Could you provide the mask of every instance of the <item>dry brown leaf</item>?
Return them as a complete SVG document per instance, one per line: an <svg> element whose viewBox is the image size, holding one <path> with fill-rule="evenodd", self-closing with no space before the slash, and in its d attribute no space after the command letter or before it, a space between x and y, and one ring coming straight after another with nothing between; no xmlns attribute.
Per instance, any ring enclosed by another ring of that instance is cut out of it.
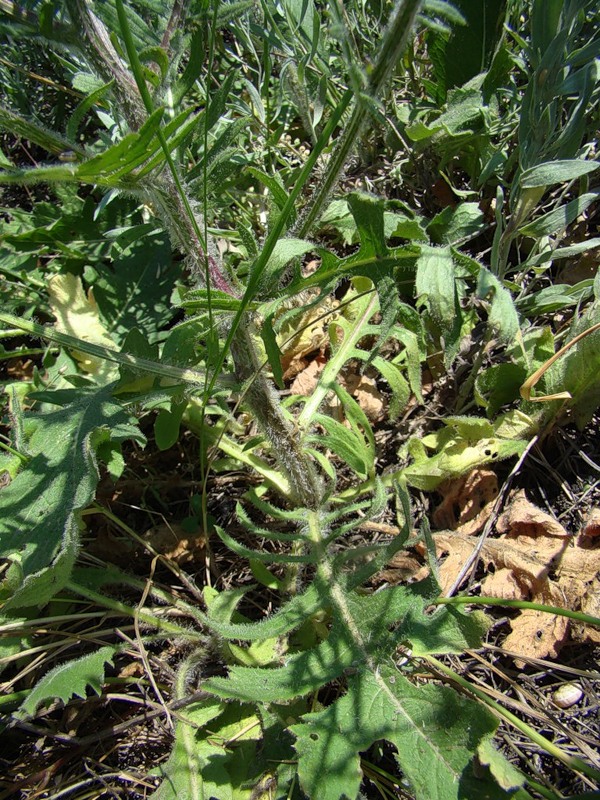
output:
<svg viewBox="0 0 600 800"><path fill-rule="evenodd" d="M203 559L205 555L206 543L206 538L204 534L192 535L176 524L169 525L161 524L147 530L143 537L153 550L179 565Z"/></svg>
<svg viewBox="0 0 600 800"><path fill-rule="evenodd" d="M508 568L501 568L496 570L493 574L486 576L482 583L482 587L481 591L484 596L490 596L505 599L523 599L523 589L512 570Z"/></svg>
<svg viewBox="0 0 600 800"><path fill-rule="evenodd" d="M482 469L476 469L464 476L443 482L437 490L443 498L433 514L433 523L440 529L458 530L465 535L473 535L482 529L490 514L495 500L498 494L498 487L497 476L492 470Z"/></svg>
<svg viewBox="0 0 600 800"><path fill-rule="evenodd" d="M526 609L521 611L519 615L511 621L511 632L507 637L504 643L505 648L526 658L555 658L567 640L569 631L569 622L568 618L534 610ZM561 607L564 603L559 587L549 581L546 593L535 598L537 602ZM515 665L521 667L525 664L518 658Z"/></svg>
<svg viewBox="0 0 600 800"><path fill-rule="evenodd" d="M555 518L528 501L523 493L518 493L498 522L499 538L485 540L481 552L481 558L488 573L481 583L481 594L506 599L523 599L573 610L581 610L600 617L600 606L598 574L600 570L600 537L588 535L588 525L574 540ZM570 623L566 618L542 612L524 610L511 620L511 632L505 643L506 648L526 657L555 657L569 635ZM447 556L440 566L440 580L444 591L451 586L476 543L464 533L443 531L434 535L438 557ZM598 631L587 626L575 626L574 634L580 639L599 641Z"/></svg>
<svg viewBox="0 0 600 800"><path fill-rule="evenodd" d="M290 386L290 393L303 396L309 396L315 390L319 377L325 366L326 362L324 358L315 358L307 364L305 368L297 374Z"/></svg>
<svg viewBox="0 0 600 800"><path fill-rule="evenodd" d="M526 497L524 492L520 491L514 497L509 507L500 517L497 524L497 531L502 534L508 534L513 538L523 535L527 537L544 536L568 537L569 535L561 524L552 516L530 502Z"/></svg>
<svg viewBox="0 0 600 800"><path fill-rule="evenodd" d="M388 564L386 569L377 574L377 583L387 583L394 585L415 579L422 567L422 563L417 557L406 551L401 551L395 554Z"/></svg>
<svg viewBox="0 0 600 800"><path fill-rule="evenodd" d="M134 661L129 663L122 668L119 673L120 678L142 677L144 674L144 668L141 662L137 661Z"/></svg>
<svg viewBox="0 0 600 800"><path fill-rule="evenodd" d="M349 393L354 397L365 414L370 421L375 422L381 420L384 416L384 401L382 396L377 387L375 379L364 375L356 375L354 374L346 377L344 384Z"/></svg>
<svg viewBox="0 0 600 800"><path fill-rule="evenodd" d="M588 515L584 523L584 526L581 532L582 536L587 539L592 539L600 536L600 508L593 508Z"/></svg>
<svg viewBox="0 0 600 800"><path fill-rule="evenodd" d="M473 551L475 544L472 539L454 532L445 531L439 533L435 533L433 537L435 542L437 559L447 556L439 566L438 577L443 595L447 592L462 567ZM421 541L415 548L424 556L426 547ZM418 574L416 578L426 577L424 574ZM423 571L429 571L426 566Z"/></svg>
<svg viewBox="0 0 600 800"><path fill-rule="evenodd" d="M586 587L585 593L581 596L581 612L595 617L600 618L600 580L596 576ZM576 634L573 638L579 641L588 641L596 643L600 643L600 628L586 625L576 627Z"/></svg>

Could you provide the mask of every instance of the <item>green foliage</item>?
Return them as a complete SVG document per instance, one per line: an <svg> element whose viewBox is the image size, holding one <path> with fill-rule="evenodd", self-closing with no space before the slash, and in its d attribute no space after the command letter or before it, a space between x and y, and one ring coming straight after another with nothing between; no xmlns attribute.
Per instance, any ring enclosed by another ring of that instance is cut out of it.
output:
<svg viewBox="0 0 600 800"><path fill-rule="evenodd" d="M89 654L57 666L49 672L40 680L21 705L19 710L15 716L20 719L29 716L33 716L40 705L48 700L59 699L65 704L74 697L86 698L88 686L99 696L104 682L105 665L112 662L116 649L112 647L103 647L98 650Z"/></svg>
<svg viewBox="0 0 600 800"><path fill-rule="evenodd" d="M428 93L433 96L438 106L444 103L448 89L462 86L476 76L487 71L490 67L495 52L501 38L506 8L506 0L493 0L484 4L477 0L458 0L453 5L462 15L461 24L456 25L448 32L429 31L427 39L433 71L433 80L427 81L426 86Z"/></svg>
<svg viewBox="0 0 600 800"><path fill-rule="evenodd" d="M301 785L308 796L336 800L343 796L356 797L362 781L358 755L380 739L391 741L398 749L397 759L414 792L414 796L420 800L480 797L509 797L488 774L482 776L473 761L473 754L495 730L497 722L489 712L483 713L476 703L461 697L447 687L433 686L417 687L393 668L383 665L375 674L370 672L350 678L347 693L322 711L305 715L302 725L292 726L292 732L297 736L298 770ZM452 749L444 747L448 737L452 739Z"/></svg>
<svg viewBox="0 0 600 800"><path fill-rule="evenodd" d="M0 556L7 561L0 592L8 616L64 598L66 589L139 620L200 649L187 652L175 680L176 724L172 755L154 771L163 780L154 798L359 797L363 754L383 739L396 747L398 770L415 798L528 798L523 778L492 746L497 720L478 702L423 677L430 657L482 646L487 618L446 605L431 612L440 592L434 575L424 582L373 589L370 581L407 543L412 529L408 487L431 492L445 480L523 453L532 436L567 418L584 427L598 408L599 278L557 283L553 265L598 247L600 239L577 240L577 225L597 201L590 114L598 103L597 34L590 2L532 3L530 18L516 4L406 0L398 4L284 2L174 3L167 14L156 0L130 4L70 1L31 9L18 20L3 8L3 26L56 50L56 75L74 99L70 113L35 115L14 75L3 90L0 126L6 133L0 179L6 198L20 186L30 191L2 212L1 340L27 336L44 340L32 378L7 386L8 441L0 465L11 481L1 489ZM109 569L73 581L85 511L94 502L101 462L114 480L127 468L121 443L146 444L134 415L150 414L158 450L183 445L185 428L199 438L202 493L210 484L208 470L235 471L248 491L235 504L235 518L219 516L220 498L200 497L187 521L247 564L275 610L257 620L240 611L255 587L203 591L205 610L185 602L184 609L203 634L110 598L109 584L140 588L137 578ZM116 648L107 646L52 669L29 693L16 716L34 715L40 704L100 691ZM319 326L320 373L309 395L284 398L286 345L310 326ZM443 385L462 380L452 410L414 436L399 433L415 408L425 409L424 369ZM372 190L369 146L385 139L383 182L388 200L354 189L352 168L359 163ZM369 540L358 529L383 515L393 494L401 507L404 528L395 538ZM375 379L383 410L375 422L351 391L347 377ZM400 463L380 463L379 443L382 428ZM17 157L19 136L37 148L34 166ZM548 365L530 400L520 398L524 382ZM428 196L438 177L451 199L436 204ZM565 337L551 315L575 311ZM185 702L199 676L202 695ZM425 520L421 534L430 550L432 539ZM0 349L2 359L28 351L18 350Z"/></svg>
<svg viewBox="0 0 600 800"><path fill-rule="evenodd" d="M68 580L79 549L80 514L93 500L98 480L97 458L109 463L119 459L120 442L132 438L143 444L145 440L132 419L112 397L110 389L88 389L78 388L40 394L39 399L59 407L53 410L23 414L18 429L14 429L14 445L26 460L25 466L3 491L3 507L5 512L0 523L1 554L9 563L1 588L6 609L42 605L64 586Z"/></svg>

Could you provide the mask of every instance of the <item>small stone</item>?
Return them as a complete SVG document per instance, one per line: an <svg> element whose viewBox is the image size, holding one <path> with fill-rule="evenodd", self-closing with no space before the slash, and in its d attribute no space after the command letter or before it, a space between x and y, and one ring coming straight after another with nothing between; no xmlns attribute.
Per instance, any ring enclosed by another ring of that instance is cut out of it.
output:
<svg viewBox="0 0 600 800"><path fill-rule="evenodd" d="M571 683L565 683L556 690L553 695L553 702L560 708L566 709L571 707L580 701L583 695L583 691L577 684Z"/></svg>

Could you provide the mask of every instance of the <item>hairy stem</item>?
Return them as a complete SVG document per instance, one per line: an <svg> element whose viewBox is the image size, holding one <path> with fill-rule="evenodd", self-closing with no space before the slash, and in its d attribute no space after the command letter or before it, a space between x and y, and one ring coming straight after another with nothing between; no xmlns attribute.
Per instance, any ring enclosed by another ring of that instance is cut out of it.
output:
<svg viewBox="0 0 600 800"><path fill-rule="evenodd" d="M103 23L92 11L85 0L66 0L66 4L74 28L79 31L86 45L85 54L102 79L107 82L114 81L120 109L132 130L136 130L145 122L146 113L134 80L111 42L109 33Z"/></svg>
<svg viewBox="0 0 600 800"><path fill-rule="evenodd" d="M240 324L231 344L231 351L236 368L236 376L245 386L245 400L253 412L257 423L270 442L279 466L289 481L291 492L291 499L298 505L308 508L316 508L322 503L324 490L314 465L302 446L300 439L300 433L282 411L281 402L276 392L262 373L261 367L251 335L249 324Z"/></svg>
<svg viewBox="0 0 600 800"><path fill-rule="evenodd" d="M384 35L375 64L370 75L364 96L359 94L355 99L355 104L351 116L333 153L325 175L313 194L308 212L300 221L294 234L302 238L308 235L313 225L319 218L324 206L337 183L369 115L370 101L375 100L379 97L407 44L417 15L422 4L422 0L403 0L393 13L392 18ZM349 90L339 102L348 106L353 93Z"/></svg>

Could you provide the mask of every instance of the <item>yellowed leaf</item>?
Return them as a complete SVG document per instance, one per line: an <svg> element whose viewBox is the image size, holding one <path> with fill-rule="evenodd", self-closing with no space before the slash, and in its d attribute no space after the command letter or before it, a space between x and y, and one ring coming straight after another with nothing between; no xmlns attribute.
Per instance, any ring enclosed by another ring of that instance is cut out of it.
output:
<svg viewBox="0 0 600 800"><path fill-rule="evenodd" d="M47 282L51 308L56 318L56 327L59 331L89 342L115 350L115 343L101 321L91 290L86 297L79 277L71 274L60 274L53 277ZM118 377L118 368L111 362L74 350L73 355L82 370L94 375L100 382L108 382Z"/></svg>
<svg viewBox="0 0 600 800"><path fill-rule="evenodd" d="M283 324L277 338L282 354L282 365L284 380L291 380L306 367L305 356L315 352L324 351L329 343L327 328L332 318L331 314L338 305L338 301L333 298L327 297L320 303L293 317L290 321Z"/></svg>

